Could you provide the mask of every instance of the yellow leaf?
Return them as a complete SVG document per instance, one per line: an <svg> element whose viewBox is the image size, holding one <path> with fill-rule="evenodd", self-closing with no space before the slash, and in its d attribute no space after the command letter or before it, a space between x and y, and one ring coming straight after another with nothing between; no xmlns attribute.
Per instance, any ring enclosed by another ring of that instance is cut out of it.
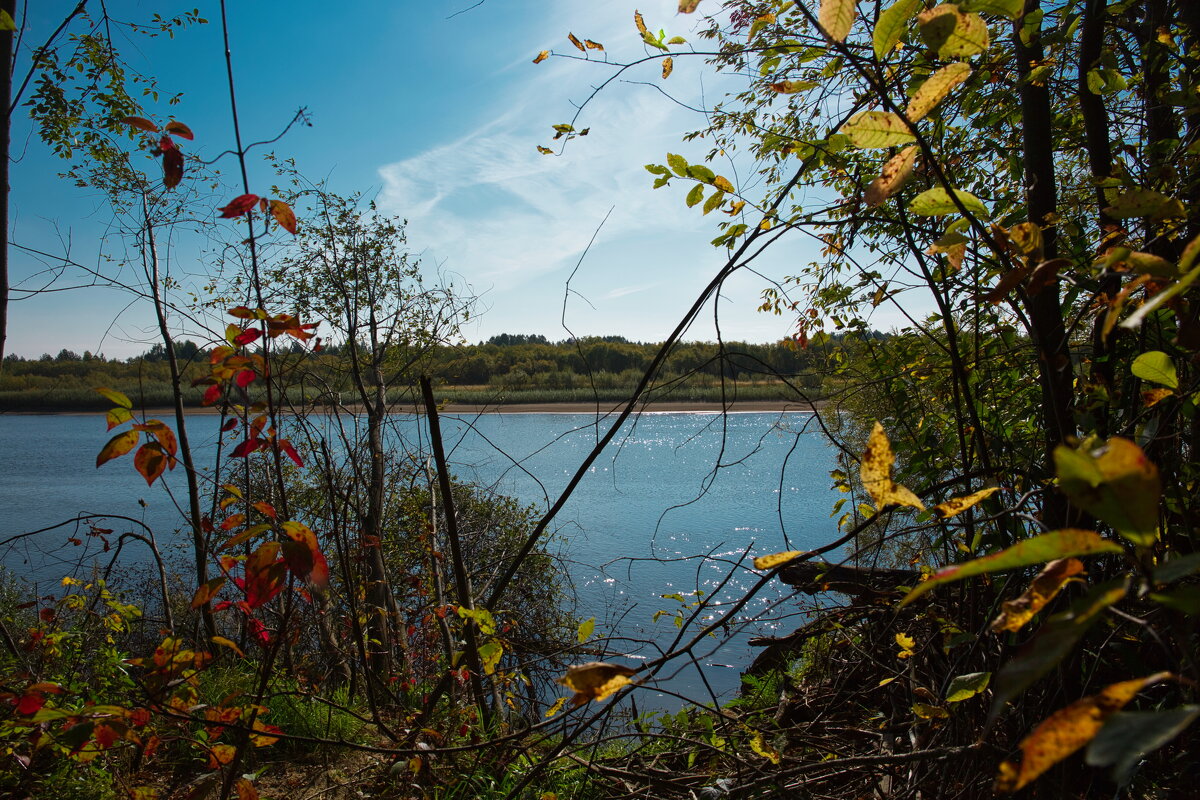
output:
<svg viewBox="0 0 1200 800"><path fill-rule="evenodd" d="M554 716L561 711L567 701L567 697L560 697L545 713L544 717L549 718Z"/></svg>
<svg viewBox="0 0 1200 800"><path fill-rule="evenodd" d="M758 570L768 570L789 562L798 556L802 555L803 551L796 551L792 550L758 557L754 559L754 567Z"/></svg>
<svg viewBox="0 0 1200 800"><path fill-rule="evenodd" d="M662 78L665 79L669 77L673 70L673 60L671 57L667 57L663 60L662 67Z"/></svg>
<svg viewBox="0 0 1200 800"><path fill-rule="evenodd" d="M939 706L916 702L912 703L912 709L915 714L922 719L945 718L949 718L950 714L946 709Z"/></svg>
<svg viewBox="0 0 1200 800"><path fill-rule="evenodd" d="M821 0L818 18L821 27L833 41L840 42L844 41L849 33L855 18L856 8L856 0Z"/></svg>
<svg viewBox="0 0 1200 800"><path fill-rule="evenodd" d="M694 12L700 3L700 0L679 0L678 10L681 13L689 14Z"/></svg>
<svg viewBox="0 0 1200 800"><path fill-rule="evenodd" d="M645 35L648 31L643 18L639 11L635 10L634 17L635 24L639 33Z"/></svg>
<svg viewBox="0 0 1200 800"><path fill-rule="evenodd" d="M923 118L957 87L969 77L972 71L968 64L960 62L945 66L934 73L923 83L910 100L906 108L905 113L909 120L915 122Z"/></svg>
<svg viewBox="0 0 1200 800"><path fill-rule="evenodd" d="M573 33L569 33L568 36L569 41L581 51L586 53L586 49L584 45Z"/></svg>
<svg viewBox="0 0 1200 800"><path fill-rule="evenodd" d="M990 487L973 493L967 496L951 499L937 505L932 509L933 513L942 519L954 516L970 508L998 491L1000 487Z"/></svg>
<svg viewBox="0 0 1200 800"><path fill-rule="evenodd" d="M714 178L713 184L715 187L725 192L734 193L734 185L726 177L719 175Z"/></svg>
<svg viewBox="0 0 1200 800"><path fill-rule="evenodd" d="M1084 568L1082 562L1075 558L1068 558L1050 561L1019 598L1002 603L1002 613L991 623L991 629L995 632L1016 632L1022 627L1061 590L1072 577L1083 572Z"/></svg>
<svg viewBox="0 0 1200 800"><path fill-rule="evenodd" d="M550 54L548 50L542 50L533 61L534 64L537 64L546 59Z"/></svg>
<svg viewBox="0 0 1200 800"><path fill-rule="evenodd" d="M1022 759L1019 765L1010 760L1001 764L995 783L996 792L1012 793L1029 784L1051 767L1091 741L1110 716L1123 707L1145 687L1171 677L1169 673L1158 673L1149 677L1114 683L1097 694L1082 699L1054 713L1038 725L1020 744Z"/></svg>
<svg viewBox="0 0 1200 800"><path fill-rule="evenodd" d="M778 751L765 741L761 733L755 732L750 740L751 749L757 754L769 760L773 764L780 764L782 756Z"/></svg>
<svg viewBox="0 0 1200 800"><path fill-rule="evenodd" d="M568 667L566 674L556 681L562 685L566 686L577 693L571 698L572 705L577 706L592 700L603 700L631 682L630 678L636 671L626 666L602 662L590 662L585 664Z"/></svg>
<svg viewBox="0 0 1200 800"><path fill-rule="evenodd" d="M904 119L894 113L879 111L863 111L854 115L842 127L840 131L850 137L852 144L861 149L870 149L883 148L912 142L916 139Z"/></svg>
<svg viewBox="0 0 1200 800"><path fill-rule="evenodd" d="M589 49L604 51L604 47L602 44L589 39L585 39L584 42L585 46Z"/></svg>
<svg viewBox="0 0 1200 800"><path fill-rule="evenodd" d="M124 393L104 387L96 387L94 391L115 403L119 406L128 409L132 409L132 403L128 397Z"/></svg>
<svg viewBox="0 0 1200 800"><path fill-rule="evenodd" d="M896 680L900 676L893 676L891 677L885 678L879 681L878 688L884 686Z"/></svg>
<svg viewBox="0 0 1200 800"><path fill-rule="evenodd" d="M212 636L211 641L215 644L230 648L240 656L245 657L245 654L237 644L231 640L221 636Z"/></svg>
<svg viewBox="0 0 1200 800"><path fill-rule="evenodd" d="M865 194L865 199L868 206L874 207L880 205L902 187L912 175L914 163L919 150L915 144L905 148L886 162L879 176L868 187Z"/></svg>
<svg viewBox="0 0 1200 800"><path fill-rule="evenodd" d="M97 456L96 465L98 467L110 460L126 454L136 446L140 440L140 433L134 429L114 436L102 449Z"/></svg>
<svg viewBox="0 0 1200 800"><path fill-rule="evenodd" d="M897 654L897 658L904 659L911 657L915 654L915 640L909 635L902 633L897 633L895 636L895 642L903 649Z"/></svg>
<svg viewBox="0 0 1200 800"><path fill-rule="evenodd" d="M879 510L891 505L909 506L922 510L926 507L915 494L905 487L892 482L892 469L894 457L891 447L881 424L877 421L874 426L860 464L861 481Z"/></svg>

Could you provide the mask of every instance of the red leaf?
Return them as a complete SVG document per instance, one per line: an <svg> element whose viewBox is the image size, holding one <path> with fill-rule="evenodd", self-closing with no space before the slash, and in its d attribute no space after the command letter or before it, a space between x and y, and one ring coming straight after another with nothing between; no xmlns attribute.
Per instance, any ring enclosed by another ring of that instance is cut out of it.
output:
<svg viewBox="0 0 1200 800"><path fill-rule="evenodd" d="M155 133L160 129L152 122L147 119L135 116L127 116L121 120L121 122L144 131Z"/></svg>
<svg viewBox="0 0 1200 800"><path fill-rule="evenodd" d="M256 437L248 439L237 446L231 454L231 457L236 458L246 457L250 454L262 448L265 443L262 439Z"/></svg>
<svg viewBox="0 0 1200 800"><path fill-rule="evenodd" d="M117 731L110 726L105 724L98 724L94 730L95 739L102 749L108 749L117 741L118 737Z"/></svg>
<svg viewBox="0 0 1200 800"><path fill-rule="evenodd" d="M251 554L245 562L245 579L246 603L251 608L256 608L268 602L282 590L286 573L286 563L276 558L281 548L279 542L266 542Z"/></svg>
<svg viewBox="0 0 1200 800"><path fill-rule="evenodd" d="M216 402L221 397L221 386L218 384L214 384L207 389L203 397L202 402L203 405L210 405Z"/></svg>
<svg viewBox="0 0 1200 800"><path fill-rule="evenodd" d="M297 218L292 208L285 202L278 200L271 200L269 203L270 212L275 220L280 226L291 234L295 235L297 231Z"/></svg>
<svg viewBox="0 0 1200 800"><path fill-rule="evenodd" d="M163 164L164 186L169 189L175 187L181 182L183 175L184 161L182 153L178 148L164 151L162 160Z"/></svg>
<svg viewBox="0 0 1200 800"><path fill-rule="evenodd" d="M221 427L221 432L227 432L234 429L238 424L238 418L231 418Z"/></svg>
<svg viewBox="0 0 1200 800"><path fill-rule="evenodd" d="M280 439L277 446L294 462L297 467L303 467L303 461L294 447L288 439Z"/></svg>
<svg viewBox="0 0 1200 800"><path fill-rule="evenodd" d="M222 212L221 218L236 218L244 215L251 211L260 198L254 194L244 194L235 198L227 205L218 209Z"/></svg>
<svg viewBox="0 0 1200 800"><path fill-rule="evenodd" d="M292 571L300 577L308 579L316 586L323 587L328 586L329 570L327 562L319 547L315 533L301 522L289 521L282 524L283 531L293 541L284 543L284 554Z"/></svg>
<svg viewBox="0 0 1200 800"><path fill-rule="evenodd" d="M163 474L167 466L167 457L158 442L145 444L137 451L134 461L135 468L144 478L149 486Z"/></svg>
<svg viewBox="0 0 1200 800"><path fill-rule="evenodd" d="M54 622L56 618L56 613L54 609L50 608L44 608L39 611L39 617L41 621L48 624Z"/></svg>
<svg viewBox="0 0 1200 800"><path fill-rule="evenodd" d="M164 126L164 131L188 140L193 140L194 136L190 128L185 124L178 121L172 120Z"/></svg>
<svg viewBox="0 0 1200 800"><path fill-rule="evenodd" d="M233 343L239 346L243 346L253 342L259 338L262 334L262 330L258 328L250 328L242 332L233 339Z"/></svg>
<svg viewBox="0 0 1200 800"><path fill-rule="evenodd" d="M235 381L238 387L243 389L255 380L257 376L253 370L246 369L238 372L235 377Z"/></svg>
<svg viewBox="0 0 1200 800"><path fill-rule="evenodd" d="M25 694L17 703L15 710L17 714L25 716L36 714L46 703L46 698L39 693Z"/></svg>
<svg viewBox="0 0 1200 800"><path fill-rule="evenodd" d="M269 632L265 627L261 621L252 617L248 620L248 624L252 632L261 643L265 646L270 640Z"/></svg>
<svg viewBox="0 0 1200 800"><path fill-rule="evenodd" d="M168 136L163 135L159 141L159 151L165 154L169 152L178 150L177 144Z"/></svg>

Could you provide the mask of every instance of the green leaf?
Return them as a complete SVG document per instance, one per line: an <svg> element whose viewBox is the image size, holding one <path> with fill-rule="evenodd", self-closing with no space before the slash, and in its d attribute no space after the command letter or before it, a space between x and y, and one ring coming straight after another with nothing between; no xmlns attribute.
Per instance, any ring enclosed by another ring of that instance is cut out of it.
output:
<svg viewBox="0 0 1200 800"><path fill-rule="evenodd" d="M820 25L833 41L843 42L849 34L855 18L856 10L856 0L821 0L818 18Z"/></svg>
<svg viewBox="0 0 1200 800"><path fill-rule="evenodd" d="M939 187L922 192L910 202L909 209L912 213L922 216L941 216L960 212L946 189ZM955 190L955 194L962 205L973 215L987 220L990 215L985 205L980 200L970 193L960 190Z"/></svg>
<svg viewBox="0 0 1200 800"><path fill-rule="evenodd" d="M961 0L958 4L961 10L965 11L998 15L1014 20L1020 17L1024 9L1024 0Z"/></svg>
<svg viewBox="0 0 1200 800"><path fill-rule="evenodd" d="M1067 557L1091 555L1106 552L1119 553L1124 551L1118 543L1104 539L1094 531L1075 529L1063 529L1026 539L1010 547L987 556L941 569L912 589L900 602L903 607L937 586L978 575L1015 569Z"/></svg>
<svg viewBox="0 0 1200 800"><path fill-rule="evenodd" d="M1118 712L1112 715L1090 744L1086 754L1086 762L1093 767L1112 766L1112 779L1121 788L1130 782L1134 767L1144 756L1168 743L1195 721L1200 714L1200 705L1186 705L1175 709L1146 712Z"/></svg>
<svg viewBox="0 0 1200 800"><path fill-rule="evenodd" d="M1161 493L1161 481L1157 468L1134 442L1115 436L1103 446L1093 450L1084 448L1076 450L1060 445L1054 450L1054 460L1060 487L1073 503L1109 524L1125 538L1139 546L1149 546L1157 539L1158 523L1158 506Z"/></svg>
<svg viewBox="0 0 1200 800"><path fill-rule="evenodd" d="M708 214L719 207L724 200L725 195L725 191L717 190L708 198L703 207L703 214L707 215Z"/></svg>
<svg viewBox="0 0 1200 800"><path fill-rule="evenodd" d="M987 24L978 14L961 12L958 7L950 3L943 3L918 15L921 38L943 59L965 58L985 51L990 43Z"/></svg>
<svg viewBox="0 0 1200 800"><path fill-rule="evenodd" d="M0 9L0 31L15 31L17 28L15 21L8 11Z"/></svg>
<svg viewBox="0 0 1200 800"><path fill-rule="evenodd" d="M1177 389L1179 384L1175 366L1168 355L1160 351L1149 351L1136 357L1132 363L1131 370L1134 375L1144 380L1160 384L1172 389Z"/></svg>
<svg viewBox="0 0 1200 800"><path fill-rule="evenodd" d="M652 174L659 175L670 176L671 172L668 168L662 165L648 164L644 168Z"/></svg>
<svg viewBox="0 0 1200 800"><path fill-rule="evenodd" d="M1190 616L1200 616L1200 586L1194 585L1187 585L1166 593L1152 593L1148 596L1156 602Z"/></svg>
<svg viewBox="0 0 1200 800"><path fill-rule="evenodd" d="M499 642L491 641L478 647L478 654L484 673L489 675L494 673L495 669L498 665L503 654L503 647Z"/></svg>
<svg viewBox="0 0 1200 800"><path fill-rule="evenodd" d="M1124 597L1128 587L1128 576L1097 585L1065 611L1050 617L1032 638L997 673L993 689L995 697L989 715L989 721L994 720L1008 702L1049 671L1065 657L1106 609Z"/></svg>
<svg viewBox="0 0 1200 800"><path fill-rule="evenodd" d="M677 154L667 153L667 161L668 165L677 176L684 177L687 173L688 165L686 159Z"/></svg>
<svg viewBox="0 0 1200 800"><path fill-rule="evenodd" d="M947 690L946 703L954 703L963 701L981 693L988 685L992 676L992 672L977 672L957 676L951 682Z"/></svg>
<svg viewBox="0 0 1200 800"><path fill-rule="evenodd" d="M898 44L907 28L911 18L922 5L921 0L899 0L880 13L873 35L874 52L878 59L883 60Z"/></svg>
<svg viewBox="0 0 1200 800"><path fill-rule="evenodd" d="M686 203L688 207L692 207L699 203L702 200L704 191L704 185L700 183L695 184L686 197Z"/></svg>
<svg viewBox="0 0 1200 800"><path fill-rule="evenodd" d="M969 65L960 62L948 65L940 69L929 77L914 94L908 103L905 114L911 121L915 122L923 118L944 99L956 87L967 79L972 71Z"/></svg>
<svg viewBox="0 0 1200 800"><path fill-rule="evenodd" d="M895 113L876 111L867 111L856 114L841 128L841 132L849 136L854 145L863 149L883 148L915 141L915 137L904 120Z"/></svg>
<svg viewBox="0 0 1200 800"><path fill-rule="evenodd" d="M586 642L593 634L595 626L595 618L593 617L580 623L577 630L577 639L580 644Z"/></svg>
<svg viewBox="0 0 1200 800"><path fill-rule="evenodd" d="M1187 555L1175 557L1159 565L1153 570L1152 577L1154 583L1168 584L1194 573L1200 570L1200 552Z"/></svg>
<svg viewBox="0 0 1200 800"><path fill-rule="evenodd" d="M686 172L686 176L707 184L712 184L716 178L715 174L711 169L704 165L698 164L688 165Z"/></svg>

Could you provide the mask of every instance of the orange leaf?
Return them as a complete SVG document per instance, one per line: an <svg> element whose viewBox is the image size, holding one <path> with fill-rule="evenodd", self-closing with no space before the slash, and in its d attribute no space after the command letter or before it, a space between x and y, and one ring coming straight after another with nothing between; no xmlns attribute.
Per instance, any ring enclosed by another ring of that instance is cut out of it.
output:
<svg viewBox="0 0 1200 800"><path fill-rule="evenodd" d="M209 752L209 769L216 769L231 762L237 749L232 745L228 744L217 744L212 746Z"/></svg>
<svg viewBox="0 0 1200 800"><path fill-rule="evenodd" d="M540 51L533 61L534 64L537 64L548 58L549 54L549 50Z"/></svg>
<svg viewBox="0 0 1200 800"><path fill-rule="evenodd" d="M152 122L145 118L134 116L127 116L122 119L121 122L141 130L153 133L158 132L159 128Z"/></svg>
<svg viewBox="0 0 1200 800"><path fill-rule="evenodd" d="M328 563L320 549L314 532L302 523L291 521L282 523L283 532L293 541L283 543L284 554L289 566L297 576L309 580L315 585L322 588L328 585L329 577Z"/></svg>
<svg viewBox="0 0 1200 800"><path fill-rule="evenodd" d="M252 504L255 509L266 516L272 519L275 519L277 515L276 509L270 504L263 501L259 501Z"/></svg>
<svg viewBox="0 0 1200 800"><path fill-rule="evenodd" d="M586 53L586 49L582 42L572 33L568 33L568 38L574 46L582 52Z"/></svg>
<svg viewBox="0 0 1200 800"><path fill-rule="evenodd" d="M156 441L142 445L138 450L135 456L134 463L135 468L143 477L149 486L163 474L166 469L168 459L161 446Z"/></svg>
<svg viewBox="0 0 1200 800"><path fill-rule="evenodd" d="M115 435L102 449L96 458L96 466L98 467L110 460L124 455L131 451L140 441L140 435L137 431L131 430Z"/></svg>
<svg viewBox="0 0 1200 800"><path fill-rule="evenodd" d="M278 200L270 200L269 205L270 213L280 227L292 234L295 235L297 231L297 218L292 208L285 202Z"/></svg>
<svg viewBox="0 0 1200 800"><path fill-rule="evenodd" d="M1002 613L991 623L991 629L997 633L1006 631L1015 632L1019 630L1061 590L1072 577L1083 572L1084 568L1082 562L1075 558L1050 561L1019 598L1002 603Z"/></svg>
<svg viewBox="0 0 1200 800"><path fill-rule="evenodd" d="M260 796L257 790L249 780L243 777L238 779L236 784L237 800L259 800Z"/></svg>
<svg viewBox="0 0 1200 800"><path fill-rule="evenodd" d="M604 46L599 43L589 39L585 39L584 42L585 46L589 49L604 51Z"/></svg>
<svg viewBox="0 0 1200 800"><path fill-rule="evenodd" d="M1019 765L1009 760L1001 764L995 783L995 791L1008 793L1017 791L1036 779L1048 769L1091 741L1110 716L1123 707L1145 687L1170 677L1170 673L1159 673L1148 677L1111 684L1096 695L1084 698L1056 712L1039 724L1021 743L1022 759Z"/></svg>
<svg viewBox="0 0 1200 800"><path fill-rule="evenodd" d="M226 577L218 577L208 581L199 587L195 593L191 602L191 609L197 609L207 603L216 595L226 582Z"/></svg>
<svg viewBox="0 0 1200 800"><path fill-rule="evenodd" d="M636 28L640 34L646 34L648 30L641 13L635 10L634 19Z"/></svg>
<svg viewBox="0 0 1200 800"><path fill-rule="evenodd" d="M194 136L190 128L185 124L181 122L172 120L162 129L166 132L189 140L193 140Z"/></svg>
<svg viewBox="0 0 1200 800"><path fill-rule="evenodd" d="M914 145L905 148L886 162L879 175L868 187L865 194L865 198L867 205L872 207L879 206L902 187L912 175L914 163L920 148Z"/></svg>

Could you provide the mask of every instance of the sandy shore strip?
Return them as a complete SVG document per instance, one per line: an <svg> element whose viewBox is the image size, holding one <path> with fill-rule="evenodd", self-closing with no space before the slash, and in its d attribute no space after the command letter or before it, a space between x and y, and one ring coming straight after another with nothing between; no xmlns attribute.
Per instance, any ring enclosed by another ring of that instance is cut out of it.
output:
<svg viewBox="0 0 1200 800"><path fill-rule="evenodd" d="M543 403L483 404L467 404L449 403L440 408L441 414L470 415L489 413L528 414L532 413L606 415L619 413L624 407L624 403L603 402L595 403L563 402ZM823 411L828 401L800 402L789 403L777 401L744 401L731 403L725 408L718 402L670 402L652 403L637 410L641 413L718 413L723 410L733 413L782 413ZM25 410L2 412L14 415L104 415L102 410L50 411ZM145 417L164 419L174 415L173 408L151 408L134 412ZM423 412L423 408L413 404L398 403L391 409L394 414L417 414ZM219 413L218 407L188 407L184 409L186 415L214 415ZM342 408L343 413L362 414L361 408L351 406ZM328 413L325 407L310 408L308 413Z"/></svg>

